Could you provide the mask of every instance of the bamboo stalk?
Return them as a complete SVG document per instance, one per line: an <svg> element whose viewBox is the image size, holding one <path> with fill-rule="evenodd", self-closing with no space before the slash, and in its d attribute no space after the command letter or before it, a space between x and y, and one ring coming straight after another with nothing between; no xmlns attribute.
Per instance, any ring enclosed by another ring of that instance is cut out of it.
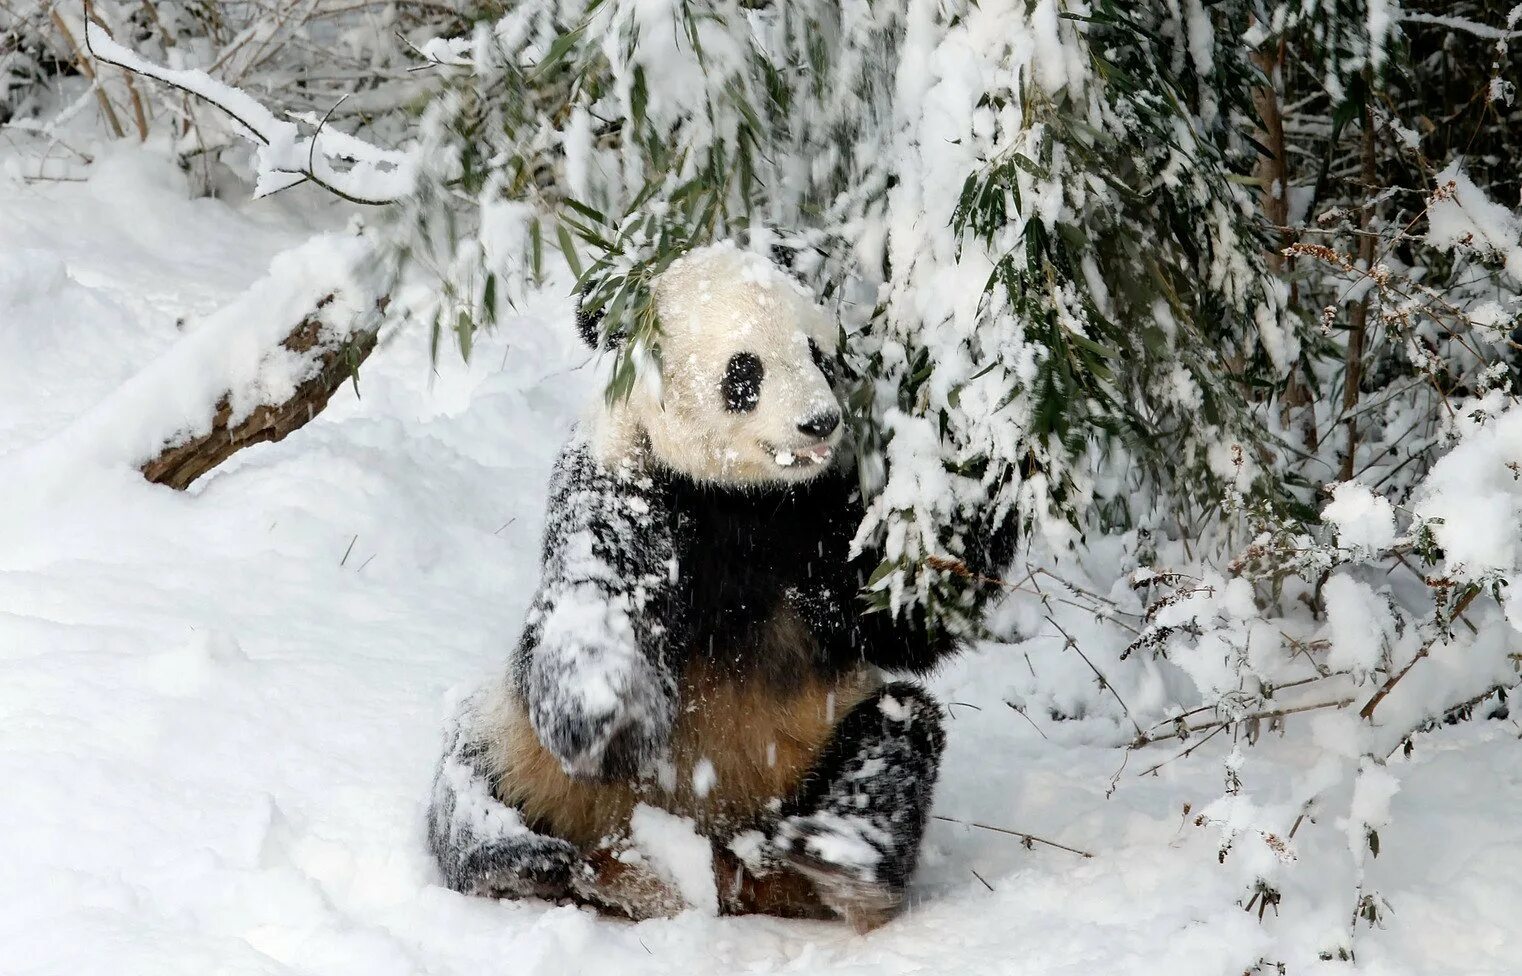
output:
<svg viewBox="0 0 1522 976"><path fill-rule="evenodd" d="M1348 481L1354 478L1358 440L1358 426L1355 411L1359 401L1368 317L1368 297L1365 293L1350 310L1342 405L1347 433L1347 447L1341 463L1340 480ZM1363 112L1362 155L1361 174L1365 191L1372 193L1377 179L1377 159L1373 113L1366 90ZM1363 274L1367 276L1372 269L1375 251L1375 237L1362 233L1359 237L1358 261ZM1372 214L1368 208L1360 208L1358 220L1359 230L1367 230Z"/></svg>
<svg viewBox="0 0 1522 976"><path fill-rule="evenodd" d="M111 101L101 84L92 61L83 46L55 6L50 12L50 19L73 52L76 65L80 71L93 85L97 100L109 127L116 138L124 138L125 131Z"/></svg>

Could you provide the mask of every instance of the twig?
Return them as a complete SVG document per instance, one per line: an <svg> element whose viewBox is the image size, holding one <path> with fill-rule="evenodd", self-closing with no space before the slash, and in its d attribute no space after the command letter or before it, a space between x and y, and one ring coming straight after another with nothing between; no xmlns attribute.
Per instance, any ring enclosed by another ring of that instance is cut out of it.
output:
<svg viewBox="0 0 1522 976"><path fill-rule="evenodd" d="M124 71L123 77L133 112L134 122L138 132L140 142L146 142L149 134L149 128L145 106L137 86L134 81L132 73ZM84 0L84 13L87 21L94 21L106 32L107 36L112 36L110 27L105 23L104 19L96 17L92 0Z"/></svg>
<svg viewBox="0 0 1522 976"><path fill-rule="evenodd" d="M1141 727L1132 716L1128 707L1119 693L1110 682L1108 678L1100 671L1080 648L1076 641L1052 616L1048 615L1046 619L1062 634L1066 641L1064 650L1069 647L1073 649L1095 674L1102 687L1110 691L1114 696L1121 707L1125 716L1132 723L1139 737L1143 735Z"/></svg>
<svg viewBox="0 0 1522 976"><path fill-rule="evenodd" d="M1185 726L1170 732L1156 735L1142 734L1130 743L1128 749L1137 749L1159 742L1179 738L1185 738L1196 732L1227 727L1249 721L1278 718L1303 712L1328 708L1340 708L1352 704L1355 699L1351 697L1285 708L1261 711L1229 719L1222 719Z"/></svg>
<svg viewBox="0 0 1522 976"><path fill-rule="evenodd" d="M85 54L89 46L89 31L88 10L84 30L84 42L82 47L58 8L54 7L50 12L50 17L55 27L66 41L74 53L77 66L86 79L90 81L104 117L115 138L124 138L125 131L107 93L88 58Z"/></svg>
<svg viewBox="0 0 1522 976"><path fill-rule="evenodd" d="M1267 698L1272 697L1271 693L1302 686L1331 678L1349 676L1349 671L1330 672L1266 687L1263 697ZM1148 735L1154 730L1175 724L1180 720L1196 714L1214 709L1218 705L1212 704L1200 706L1178 714L1157 723L1147 730Z"/></svg>
<svg viewBox="0 0 1522 976"><path fill-rule="evenodd" d="M316 153L318 142L324 128L334 113L350 96L347 92L329 108L318 124L312 136L308 149L307 172L315 171L316 165Z"/></svg>
<svg viewBox="0 0 1522 976"><path fill-rule="evenodd" d="M1356 408L1359 400L1369 303L1366 293L1357 300L1350 311L1342 403L1342 412L1346 414ZM1362 176L1366 186L1372 187L1377 179L1376 136L1372 110L1366 98L1362 116ZM1340 481L1353 480L1359 438L1357 420L1348 416L1345 421L1347 432L1347 448L1341 464ZM1359 261L1365 277L1371 275L1374 269L1375 239L1366 235L1359 239ZM1358 217L1360 229L1365 229L1374 217L1361 209ZM1365 68L1366 85L1371 78L1370 69Z"/></svg>
<svg viewBox="0 0 1522 976"><path fill-rule="evenodd" d="M1032 844L1039 843L1075 854L1085 858L1094 858L1093 854L1089 852L1043 838L1039 836L1007 828L938 815L933 815L932 819L953 823L1018 837L1024 841L1028 847Z"/></svg>
<svg viewBox="0 0 1522 976"><path fill-rule="evenodd" d="M1427 657L1441 635L1435 635L1424 643L1420 649L1402 669L1389 677L1359 711L1359 717L1365 720L1370 720L1379 705L1419 661ZM1464 594L1458 602L1450 621L1456 621L1462 617L1475 598L1481 592L1478 587L1474 587Z"/></svg>
<svg viewBox="0 0 1522 976"><path fill-rule="evenodd" d="M1045 734L1023 708L1018 707L1006 699L1005 704L1017 713L1021 715L1044 740L1049 739Z"/></svg>
<svg viewBox="0 0 1522 976"><path fill-rule="evenodd" d="M1445 708L1441 714L1424 720L1398 739L1394 748L1386 755L1386 759L1393 757L1396 753L1409 744L1416 735L1435 729L1437 726L1459 718L1464 711L1471 709L1493 696L1499 695L1504 696L1510 688L1502 685L1493 685L1482 692L1463 701Z"/></svg>
<svg viewBox="0 0 1522 976"><path fill-rule="evenodd" d="M925 559L925 564L933 569L951 573L960 577L1003 588L1011 592L1028 593L1040 596L1044 602L1055 601L1101 617L1133 634L1140 634L1137 629L1116 618L1116 614L1136 617L1140 615L1120 609L1113 601L1083 589L1045 570L1033 569L1021 583L1013 583L1001 578L975 572L962 561L948 557L931 555ZM1034 576L1039 572L1050 577L1076 594L1095 602L1088 604L1065 597L1045 593L1034 581Z"/></svg>
<svg viewBox="0 0 1522 976"><path fill-rule="evenodd" d="M1228 725L1222 724L1216 728L1203 738L1186 748L1177 755L1161 761L1138 773L1138 778L1154 773L1166 765L1187 757L1207 743L1218 734L1226 729Z"/></svg>

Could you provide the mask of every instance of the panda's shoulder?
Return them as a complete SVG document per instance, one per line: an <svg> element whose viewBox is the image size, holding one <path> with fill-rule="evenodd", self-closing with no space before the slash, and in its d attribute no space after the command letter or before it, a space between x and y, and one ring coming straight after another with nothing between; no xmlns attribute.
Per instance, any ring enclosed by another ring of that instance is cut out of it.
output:
<svg viewBox="0 0 1522 976"><path fill-rule="evenodd" d="M664 482L635 456L610 453L599 444L594 434L579 424L572 428L555 461L552 476L552 487L595 489L635 494L657 492L664 487Z"/></svg>
<svg viewBox="0 0 1522 976"><path fill-rule="evenodd" d="M671 503L665 480L636 463L611 461L599 450L596 442L580 429L574 429L557 457L551 477L546 508L546 521L552 539L573 527L591 528L608 541L618 537L644 537L654 532L658 535L669 531L672 516Z"/></svg>

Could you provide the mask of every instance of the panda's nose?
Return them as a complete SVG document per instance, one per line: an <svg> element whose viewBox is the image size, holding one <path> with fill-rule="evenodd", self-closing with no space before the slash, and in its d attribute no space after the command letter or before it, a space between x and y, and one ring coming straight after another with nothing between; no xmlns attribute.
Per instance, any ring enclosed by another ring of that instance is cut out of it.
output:
<svg viewBox="0 0 1522 976"><path fill-rule="evenodd" d="M799 431L805 434L820 438L825 438L835 431L841 421L840 412L832 409L818 413L804 420L797 425Z"/></svg>

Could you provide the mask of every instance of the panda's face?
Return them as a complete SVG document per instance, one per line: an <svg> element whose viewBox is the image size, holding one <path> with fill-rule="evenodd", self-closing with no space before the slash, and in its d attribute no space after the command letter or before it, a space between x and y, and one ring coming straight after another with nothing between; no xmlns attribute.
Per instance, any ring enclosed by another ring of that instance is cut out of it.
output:
<svg viewBox="0 0 1522 976"><path fill-rule="evenodd" d="M672 266L656 282L655 295L662 332L661 384L635 390L630 403L659 461L695 479L722 484L756 485L805 481L829 469L842 437L842 408L833 386L838 334L827 317L799 284L766 259L725 244L693 251Z"/></svg>

